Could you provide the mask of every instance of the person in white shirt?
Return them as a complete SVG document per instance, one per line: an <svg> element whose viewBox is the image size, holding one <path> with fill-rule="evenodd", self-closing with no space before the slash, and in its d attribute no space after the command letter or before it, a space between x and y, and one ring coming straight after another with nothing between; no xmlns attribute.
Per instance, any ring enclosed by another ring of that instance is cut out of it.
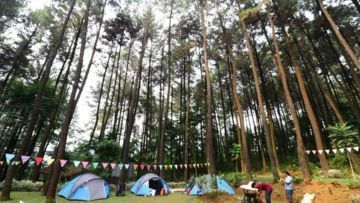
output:
<svg viewBox="0 0 360 203"><path fill-rule="evenodd" d="M293 179L291 175L288 171L284 171L285 180L283 181L286 194L286 198L288 203L292 203L293 187Z"/></svg>

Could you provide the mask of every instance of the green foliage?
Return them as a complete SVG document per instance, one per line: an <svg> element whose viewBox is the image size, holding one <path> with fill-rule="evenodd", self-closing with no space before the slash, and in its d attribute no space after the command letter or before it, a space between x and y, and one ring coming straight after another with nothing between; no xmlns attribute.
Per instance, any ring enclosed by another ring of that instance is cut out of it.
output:
<svg viewBox="0 0 360 203"><path fill-rule="evenodd" d="M338 153L336 153L334 157L330 159L329 163L331 168L342 169L349 166L349 162L347 157L346 154Z"/></svg>
<svg viewBox="0 0 360 203"><path fill-rule="evenodd" d="M244 174L240 173L236 173L232 172L234 173L225 173L220 175L220 177L221 177L229 184L233 186L238 187L244 179L245 179Z"/></svg>
<svg viewBox="0 0 360 203"><path fill-rule="evenodd" d="M330 133L329 137L331 140L332 145L335 147L343 147L356 146L360 143L360 139L359 132L351 126L346 123L343 124L339 123L332 126L330 124L327 129L328 129Z"/></svg>
<svg viewBox="0 0 360 203"><path fill-rule="evenodd" d="M24 180L20 181L16 180L13 180L12 185L12 191L34 192L38 192L41 191L43 184L42 182L37 182L33 183L32 181L28 180ZM2 190L4 182L4 181L0 183L0 190Z"/></svg>
<svg viewBox="0 0 360 203"><path fill-rule="evenodd" d="M229 151L231 152L232 160L238 160L240 158L241 148L240 144L235 144L235 142L232 146L231 150Z"/></svg>

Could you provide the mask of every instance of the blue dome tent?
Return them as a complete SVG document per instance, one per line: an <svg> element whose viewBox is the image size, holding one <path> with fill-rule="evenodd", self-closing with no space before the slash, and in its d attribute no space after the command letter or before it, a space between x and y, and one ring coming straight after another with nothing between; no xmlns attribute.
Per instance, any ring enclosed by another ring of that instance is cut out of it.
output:
<svg viewBox="0 0 360 203"><path fill-rule="evenodd" d="M130 190L130 192L131 192L136 195L147 195L150 193L150 189L154 190L156 191L155 195L160 195L161 190L164 189L164 193L166 196L169 192L169 188L166 182L158 176L156 174L150 173L148 173L144 175L137 180Z"/></svg>
<svg viewBox="0 0 360 203"><path fill-rule="evenodd" d="M191 195L199 196L204 194L204 189L203 191L202 185L195 181L194 181L190 183L189 182L185 190L186 194ZM216 176L217 190L220 190L225 192L231 195L234 195L235 193L235 192L228 183L218 176Z"/></svg>
<svg viewBox="0 0 360 203"><path fill-rule="evenodd" d="M79 200L88 201L108 198L110 195L110 188L107 182L101 178L95 175L91 174L83 174L73 179L69 182L64 185L62 189L58 192L58 196L60 196L68 200Z"/></svg>

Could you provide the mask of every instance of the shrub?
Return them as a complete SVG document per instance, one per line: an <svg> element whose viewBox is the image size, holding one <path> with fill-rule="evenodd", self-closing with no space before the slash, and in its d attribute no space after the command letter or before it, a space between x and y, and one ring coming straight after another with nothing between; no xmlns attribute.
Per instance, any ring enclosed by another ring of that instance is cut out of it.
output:
<svg viewBox="0 0 360 203"><path fill-rule="evenodd" d="M334 169L330 169L329 171L328 169L328 174L329 178L342 178L343 176L342 172L339 170Z"/></svg>
<svg viewBox="0 0 360 203"><path fill-rule="evenodd" d="M347 168L349 167L349 164L348 159L346 154L338 153L331 159L330 160L330 167L338 169Z"/></svg>
<svg viewBox="0 0 360 203"><path fill-rule="evenodd" d="M228 184L233 186L236 187L240 186L241 182L244 181L245 178L243 174L241 173L224 173L226 174L221 174L220 177L222 177Z"/></svg>
<svg viewBox="0 0 360 203"><path fill-rule="evenodd" d="M16 181L18 180L13 180L12 185L12 191L16 191L33 192L37 192L41 191L43 184L42 182L37 182L33 183L32 181L28 180ZM0 183L0 189L2 190L4 182L4 181Z"/></svg>

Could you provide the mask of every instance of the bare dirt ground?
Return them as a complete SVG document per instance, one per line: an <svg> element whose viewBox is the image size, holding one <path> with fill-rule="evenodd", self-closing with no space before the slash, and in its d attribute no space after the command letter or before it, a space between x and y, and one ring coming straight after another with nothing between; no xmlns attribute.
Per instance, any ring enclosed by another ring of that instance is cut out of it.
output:
<svg viewBox="0 0 360 203"><path fill-rule="evenodd" d="M327 183L325 182L311 181L306 183L302 182L294 185L294 193L293 197L294 203L300 203L302 198L305 193L314 193L315 195L314 203L351 203L350 195L356 195L360 194L360 187L356 188L349 188L347 184L332 182ZM215 198L210 198L206 196L199 197L203 202L220 203L241 203L243 193L241 189L235 188L237 195L233 196L225 195L221 195ZM274 190L271 198L274 202L286 202L285 193L283 188L283 184L279 183L273 185ZM261 195L262 202L265 202L264 194Z"/></svg>

